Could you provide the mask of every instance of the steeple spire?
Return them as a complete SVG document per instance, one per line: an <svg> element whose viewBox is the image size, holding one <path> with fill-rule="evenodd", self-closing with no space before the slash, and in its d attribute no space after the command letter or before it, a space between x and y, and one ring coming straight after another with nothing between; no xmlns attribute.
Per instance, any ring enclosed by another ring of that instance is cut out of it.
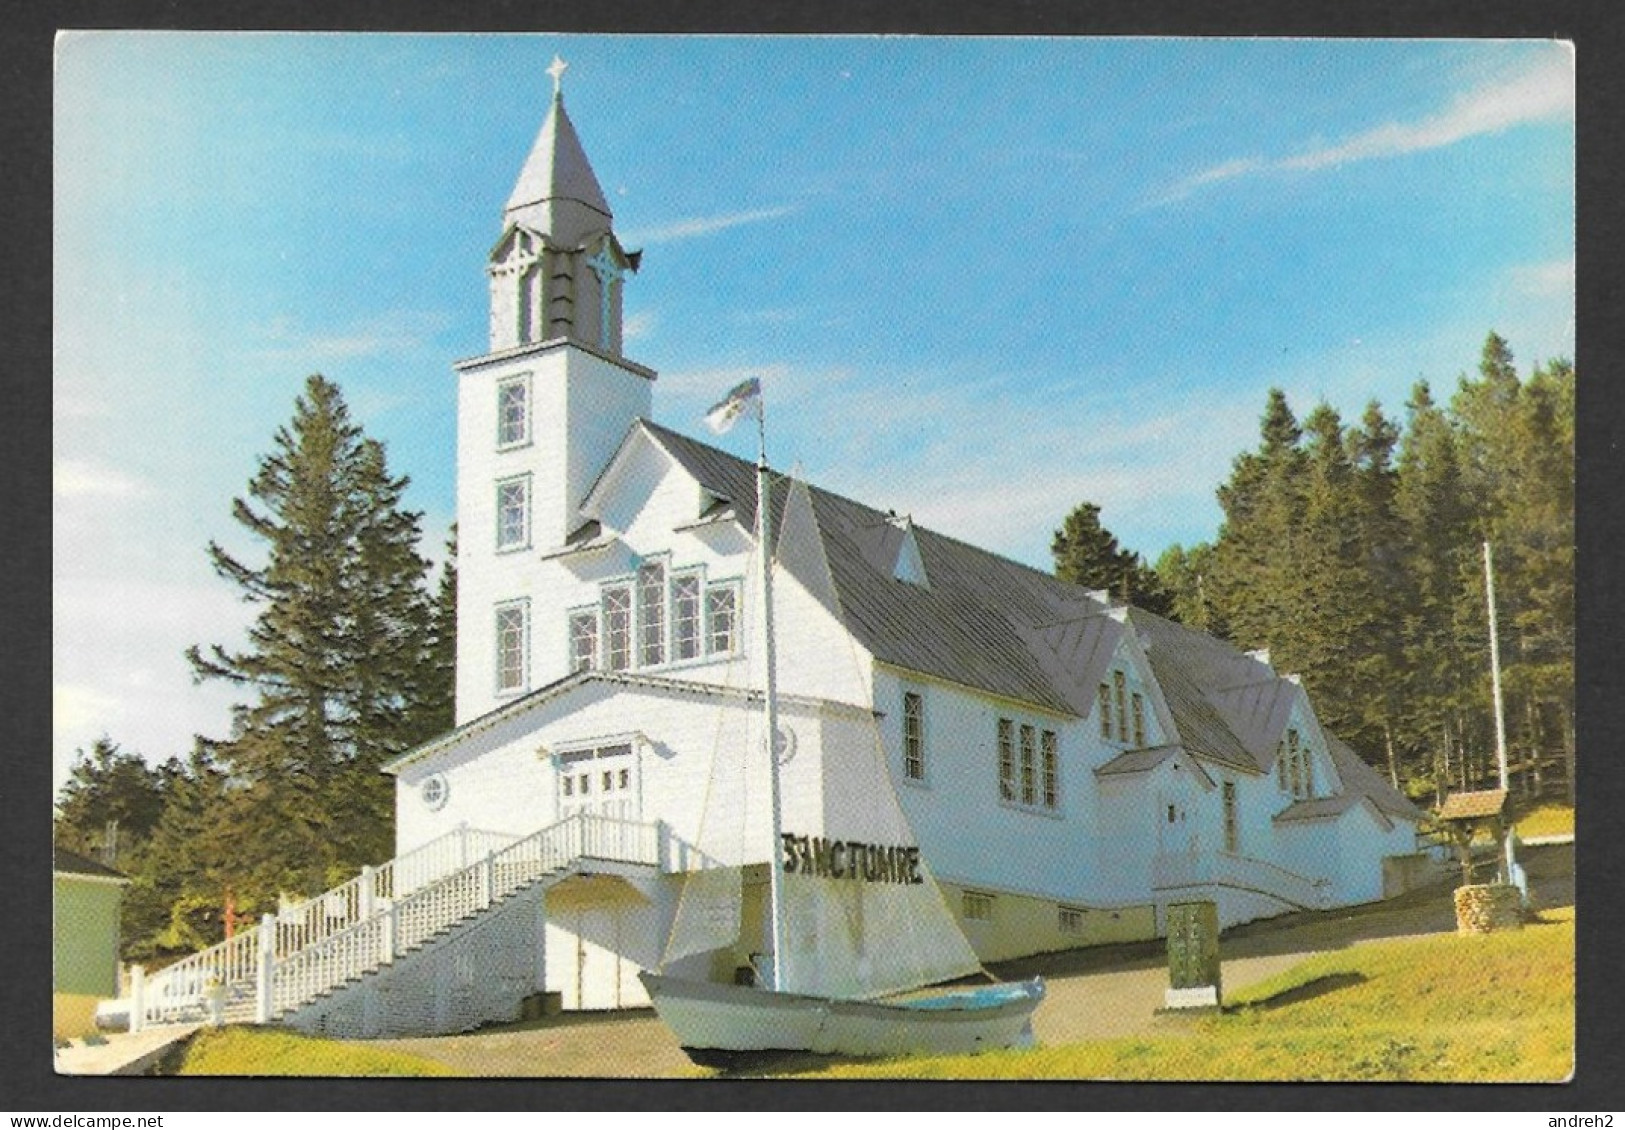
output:
<svg viewBox="0 0 1625 1130"><path fill-rule="evenodd" d="M505 220L547 234L556 245L574 244L609 227L613 216L563 103L561 79L567 64L557 57L547 71L554 79L554 94L548 114L505 207Z"/></svg>
<svg viewBox="0 0 1625 1130"><path fill-rule="evenodd" d="M503 235L492 252L488 268L491 287L491 345L492 351L566 337L612 356L621 355L623 287L628 273L637 271L640 255L627 252L615 238L611 211L562 101L562 77L569 66L556 55L546 72L553 80L553 95L548 113L505 207Z"/></svg>

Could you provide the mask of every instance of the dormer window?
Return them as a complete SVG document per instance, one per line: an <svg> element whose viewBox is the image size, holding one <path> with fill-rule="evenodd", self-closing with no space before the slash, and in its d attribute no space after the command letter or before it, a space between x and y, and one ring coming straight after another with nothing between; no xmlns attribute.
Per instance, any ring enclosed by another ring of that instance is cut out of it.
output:
<svg viewBox="0 0 1625 1130"><path fill-rule="evenodd" d="M894 579L924 588L930 588L911 518L905 515L901 517L891 516L887 521L902 531L893 572Z"/></svg>

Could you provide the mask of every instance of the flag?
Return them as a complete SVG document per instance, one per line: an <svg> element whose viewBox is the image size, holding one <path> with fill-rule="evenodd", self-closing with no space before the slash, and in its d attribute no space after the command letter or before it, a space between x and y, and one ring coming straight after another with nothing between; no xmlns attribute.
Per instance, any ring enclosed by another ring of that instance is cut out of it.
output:
<svg viewBox="0 0 1625 1130"><path fill-rule="evenodd" d="M705 417L707 425L717 434L727 432L741 416L750 415L760 416L760 380L753 377L741 383L731 390L724 399L709 409Z"/></svg>

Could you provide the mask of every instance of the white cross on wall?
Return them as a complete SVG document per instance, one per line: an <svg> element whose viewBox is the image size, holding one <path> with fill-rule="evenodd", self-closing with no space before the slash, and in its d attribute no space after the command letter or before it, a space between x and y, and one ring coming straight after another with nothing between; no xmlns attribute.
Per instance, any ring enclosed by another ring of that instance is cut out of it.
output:
<svg viewBox="0 0 1625 1130"><path fill-rule="evenodd" d="M623 279L625 272L615 260L610 240L606 238L600 249L588 262L600 281L601 312L600 321L600 344L607 349L610 345L609 337L613 283Z"/></svg>

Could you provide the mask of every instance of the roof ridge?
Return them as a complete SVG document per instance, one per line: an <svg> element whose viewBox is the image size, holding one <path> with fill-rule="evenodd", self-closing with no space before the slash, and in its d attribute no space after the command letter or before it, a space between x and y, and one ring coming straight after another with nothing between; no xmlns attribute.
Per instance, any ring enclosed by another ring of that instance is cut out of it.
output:
<svg viewBox="0 0 1625 1130"><path fill-rule="evenodd" d="M1038 579L1050 584L1076 590L1088 600L1088 591L1084 586L1067 581L1041 569L914 521L914 530L953 544L971 552L1030 573ZM701 448L754 471L754 465L748 460L647 418L640 417L638 421L653 430ZM887 512L871 505L821 486L806 478L802 478L808 489L841 503L858 508L875 516L877 524L888 520ZM1035 628L1065 622L1065 617L1034 623ZM780 471L781 476L788 478L790 474ZM769 471L774 470L770 462Z"/></svg>

